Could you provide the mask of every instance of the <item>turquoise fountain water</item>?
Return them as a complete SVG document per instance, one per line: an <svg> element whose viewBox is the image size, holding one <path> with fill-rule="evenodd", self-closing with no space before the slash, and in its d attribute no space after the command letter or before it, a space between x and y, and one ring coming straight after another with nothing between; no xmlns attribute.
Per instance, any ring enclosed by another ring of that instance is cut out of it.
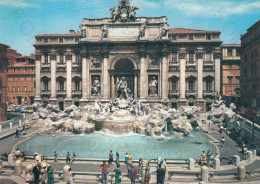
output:
<svg viewBox="0 0 260 184"><path fill-rule="evenodd" d="M215 151L214 146L209 143L210 140L208 136L200 132L194 131L191 136L185 136L182 138L166 140L148 139L144 136L140 135L122 136L110 136L99 133L89 134L82 136L59 136L55 137L48 135L40 135L32 138L20 145L19 149L28 153L33 154L37 152L49 157L53 157L53 152L57 151L59 157L65 157L67 152L76 152L78 158L108 159L108 154L110 150L120 153L120 159L124 158L126 151L128 154L132 153L134 159L138 159L141 157L146 160L151 159L155 159L159 157L162 157L166 159L186 159L190 158L199 159L202 151L212 150L211 151L213 155Z"/></svg>

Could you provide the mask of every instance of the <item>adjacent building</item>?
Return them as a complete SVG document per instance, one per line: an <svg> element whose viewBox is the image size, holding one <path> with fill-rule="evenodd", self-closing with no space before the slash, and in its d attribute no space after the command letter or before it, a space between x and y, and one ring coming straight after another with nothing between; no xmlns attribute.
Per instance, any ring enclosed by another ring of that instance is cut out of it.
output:
<svg viewBox="0 0 260 184"><path fill-rule="evenodd" d="M247 30L246 34L242 35L241 38L241 90L241 94L244 106L249 107L260 107L260 20L259 20Z"/></svg>
<svg viewBox="0 0 260 184"><path fill-rule="evenodd" d="M7 94L7 73L6 71L8 59L7 58L7 49L10 47L4 44L0 44L0 121L6 121L7 119L7 108L6 104Z"/></svg>
<svg viewBox="0 0 260 184"><path fill-rule="evenodd" d="M65 106L73 104L78 105L84 105L88 103L93 103L97 98L102 102L107 102L116 98L120 95L120 85L122 81L127 83L127 93L135 99L145 103L154 103L163 102L173 107L177 107L181 105L199 105L205 109L213 102L216 95L220 94L221 87L220 82L221 70L221 44L219 31L209 31L180 28L169 29L168 25L168 21L166 17L135 17L135 12L138 8L132 5L126 0L120 0L118 7L111 8L111 12L112 18L94 19L83 18L83 22L80 26L81 32L70 31L70 34L45 34L36 36L36 43L34 44L36 51L36 96L35 101L39 101L59 105L61 109Z"/></svg>
<svg viewBox="0 0 260 184"><path fill-rule="evenodd" d="M238 104L240 99L240 67L241 69L240 53L241 45L239 44L223 44L222 46L222 50L221 71L221 84L222 82L221 89L221 93L223 97L224 98L229 101Z"/></svg>
<svg viewBox="0 0 260 184"><path fill-rule="evenodd" d="M7 93L8 102L13 104L16 105L21 105L23 104L30 105L34 103L34 99L36 90L35 75L35 61L34 56L19 56L14 59L15 60L9 60L12 61L7 68L7 87L8 95Z"/></svg>

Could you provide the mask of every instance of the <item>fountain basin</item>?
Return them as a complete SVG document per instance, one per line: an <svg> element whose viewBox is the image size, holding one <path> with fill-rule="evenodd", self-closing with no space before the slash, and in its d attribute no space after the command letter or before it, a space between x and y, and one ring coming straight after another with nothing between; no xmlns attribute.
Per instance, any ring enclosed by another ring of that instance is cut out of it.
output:
<svg viewBox="0 0 260 184"><path fill-rule="evenodd" d="M199 159L202 151L211 150L212 155L216 152L214 146L208 141L212 140L206 135L200 132L194 131L191 136L185 136L182 138L177 138L173 139L174 136L168 137L169 139L164 140L152 139L148 139L144 136L135 134L126 136L111 136L100 133L89 134L82 136L78 135L72 136L59 136L41 135L33 137L19 146L20 150L30 154L37 152L49 157L53 157L54 150L58 152L58 157L65 157L67 152L76 152L78 158L107 159L110 151L117 152L120 154L120 158L123 159L126 152L132 153L134 159L138 159L141 157L146 160L162 157L166 159L186 159L190 158Z"/></svg>

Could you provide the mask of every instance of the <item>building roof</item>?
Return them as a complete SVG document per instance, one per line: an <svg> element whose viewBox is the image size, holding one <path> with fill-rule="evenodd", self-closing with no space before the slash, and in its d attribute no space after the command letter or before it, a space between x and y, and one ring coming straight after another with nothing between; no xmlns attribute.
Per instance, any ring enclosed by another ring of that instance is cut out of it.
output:
<svg viewBox="0 0 260 184"><path fill-rule="evenodd" d="M257 22L247 29L247 31L250 31L259 25L260 25L260 18Z"/></svg>
<svg viewBox="0 0 260 184"><path fill-rule="evenodd" d="M219 34L222 33L218 31L214 31L200 30L193 29L179 28L170 28L169 30L169 34L208 34L212 33Z"/></svg>
<svg viewBox="0 0 260 184"><path fill-rule="evenodd" d="M0 43L0 46L4 46L8 48L10 48L10 46L5 44Z"/></svg>

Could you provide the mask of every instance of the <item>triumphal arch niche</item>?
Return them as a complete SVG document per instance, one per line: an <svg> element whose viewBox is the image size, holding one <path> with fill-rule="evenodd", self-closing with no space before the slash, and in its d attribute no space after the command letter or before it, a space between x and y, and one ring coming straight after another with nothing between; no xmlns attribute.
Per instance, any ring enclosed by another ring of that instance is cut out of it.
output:
<svg viewBox="0 0 260 184"><path fill-rule="evenodd" d="M80 43L82 47L82 52L86 53L82 66L85 67L84 62L90 63L90 67L86 72L82 74L82 81L88 81L88 75L91 81L99 77L100 81L100 93L96 93L93 97L93 91L88 89L89 85L85 83L87 93L85 94L83 87L83 97L81 101L95 100L98 96L102 100L120 97L119 83L123 78L127 84L126 91L135 99L140 99L144 101L156 101L161 102L162 99L167 99L168 95L167 90L168 79L167 72L162 72L167 69L167 59L168 27L168 22L166 17L154 17L150 18L144 17L136 17L136 11L139 8L130 4L128 0L120 0L118 6L111 8L111 18L97 19L90 19L84 18L82 26L80 24L81 34ZM152 88L148 85L154 80Z"/></svg>

